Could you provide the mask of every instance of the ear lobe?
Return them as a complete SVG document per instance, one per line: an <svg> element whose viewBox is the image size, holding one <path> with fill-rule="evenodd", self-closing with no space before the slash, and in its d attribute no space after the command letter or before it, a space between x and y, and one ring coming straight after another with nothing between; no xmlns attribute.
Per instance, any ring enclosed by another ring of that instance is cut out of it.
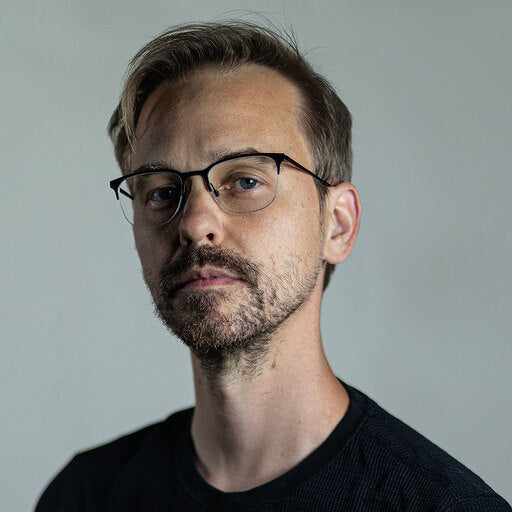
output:
<svg viewBox="0 0 512 512"><path fill-rule="evenodd" d="M329 189L329 195L326 199L326 205L329 209L327 213L329 217L325 251L324 252L324 259L327 263L334 264L340 263L347 259L355 243L359 229L361 213L361 202L356 188L350 183L342 183Z"/></svg>

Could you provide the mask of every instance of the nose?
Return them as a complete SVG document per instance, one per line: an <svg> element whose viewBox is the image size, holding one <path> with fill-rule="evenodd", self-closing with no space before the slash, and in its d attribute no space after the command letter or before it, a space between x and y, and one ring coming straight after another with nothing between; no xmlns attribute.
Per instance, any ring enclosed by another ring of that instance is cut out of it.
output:
<svg viewBox="0 0 512 512"><path fill-rule="evenodd" d="M209 245L220 245L223 239L223 227L222 220L223 214L220 207L216 202L205 181L201 176L193 176L188 179L187 188L188 192L184 199L186 204L182 207L181 218L179 224L180 245L185 247L193 244L198 245L208 244Z"/></svg>

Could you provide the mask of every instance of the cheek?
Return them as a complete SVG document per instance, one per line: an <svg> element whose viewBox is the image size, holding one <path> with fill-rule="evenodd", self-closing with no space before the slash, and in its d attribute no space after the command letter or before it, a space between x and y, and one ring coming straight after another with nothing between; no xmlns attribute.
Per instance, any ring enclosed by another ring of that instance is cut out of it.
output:
<svg viewBox="0 0 512 512"><path fill-rule="evenodd" d="M311 189L301 194L300 189L291 191L277 203L272 226L275 239L284 252L292 252L307 258L308 254L318 255L322 241L322 229L320 215L320 202L313 183Z"/></svg>
<svg viewBox="0 0 512 512"><path fill-rule="evenodd" d="M144 271L153 270L158 266L158 262L162 261L169 256L169 247L164 244L162 238L162 234L156 230L140 229L134 228L134 233L135 245Z"/></svg>
<svg viewBox="0 0 512 512"><path fill-rule="evenodd" d="M239 241L234 248L242 255L250 259L264 268L276 269L283 266L300 264L302 262L309 264L315 264L321 249L321 242L318 212L313 208L302 208L270 209L260 212L261 216L255 217L227 238Z"/></svg>

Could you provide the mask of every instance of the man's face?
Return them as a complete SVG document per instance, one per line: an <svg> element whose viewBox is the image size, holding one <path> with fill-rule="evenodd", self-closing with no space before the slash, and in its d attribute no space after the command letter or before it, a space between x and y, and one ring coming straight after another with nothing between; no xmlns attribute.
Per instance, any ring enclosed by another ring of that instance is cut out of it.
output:
<svg viewBox="0 0 512 512"><path fill-rule="evenodd" d="M134 227L135 239L145 278L159 314L168 327L186 342L198 356L205 358L223 352L243 351L249 353L264 350L269 337L309 300L313 291L320 297L323 247L323 234L319 201L313 178L283 163L277 196L271 205L259 212L236 214L223 210L215 201L202 178L197 175L189 179L189 191L185 205L171 222L158 228ZM200 169L229 154L240 151L285 153L309 168L313 168L311 153L299 122L299 99L295 88L277 74L267 69L251 66L239 71L221 72L201 72L179 86L163 85L153 92L144 105L138 123L131 168L132 172L144 165L159 163L181 172Z"/></svg>

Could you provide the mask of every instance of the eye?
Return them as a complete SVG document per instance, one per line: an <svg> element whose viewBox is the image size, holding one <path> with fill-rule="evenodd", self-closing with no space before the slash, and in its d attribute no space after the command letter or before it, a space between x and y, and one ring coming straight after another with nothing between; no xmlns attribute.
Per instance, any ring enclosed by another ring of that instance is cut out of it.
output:
<svg viewBox="0 0 512 512"><path fill-rule="evenodd" d="M232 182L232 188L237 189L246 190L250 190L256 188L259 184L260 186L260 181L255 178L251 177L243 177L236 180Z"/></svg>
<svg viewBox="0 0 512 512"><path fill-rule="evenodd" d="M179 192L177 187L169 186L164 186L153 190L149 193L147 197L149 202L158 203L173 201L176 201L179 197Z"/></svg>

